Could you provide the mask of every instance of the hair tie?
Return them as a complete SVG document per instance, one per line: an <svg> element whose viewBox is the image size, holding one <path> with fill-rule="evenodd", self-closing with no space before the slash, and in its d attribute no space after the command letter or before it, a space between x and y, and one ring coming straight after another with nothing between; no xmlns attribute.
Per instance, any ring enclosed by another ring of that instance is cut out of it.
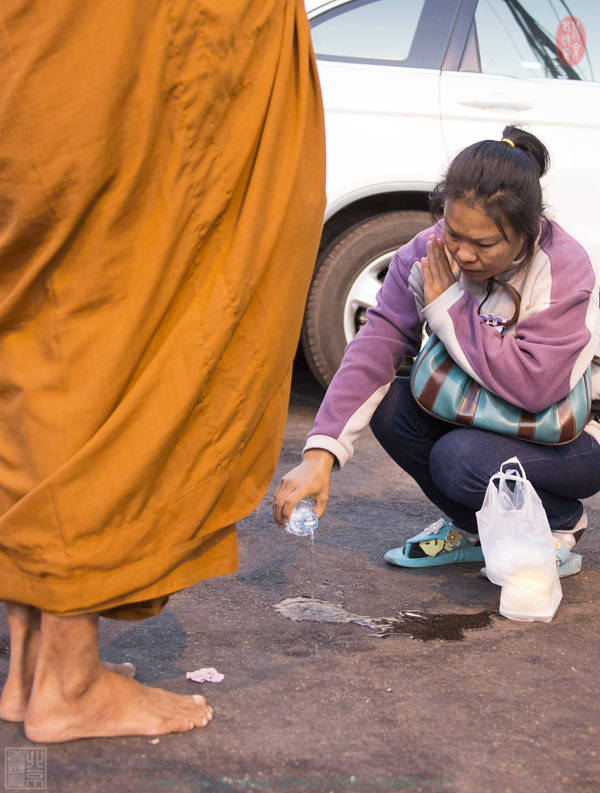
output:
<svg viewBox="0 0 600 793"><path fill-rule="evenodd" d="M513 148L515 148L515 143L511 140L507 138L503 138L502 137L501 142L504 142L511 146Z"/></svg>

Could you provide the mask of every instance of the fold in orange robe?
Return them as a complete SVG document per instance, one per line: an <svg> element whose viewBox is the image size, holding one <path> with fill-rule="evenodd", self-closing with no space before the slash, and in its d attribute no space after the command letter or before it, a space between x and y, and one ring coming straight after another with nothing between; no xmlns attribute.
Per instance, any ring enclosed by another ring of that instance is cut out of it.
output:
<svg viewBox="0 0 600 793"><path fill-rule="evenodd" d="M283 435L292 364L324 210L324 152L322 107L303 0L51 0L4 0L0 6L0 542L0 596L62 615L109 610L166 595L206 577L232 572L237 565L234 523L257 506L273 474Z"/></svg>

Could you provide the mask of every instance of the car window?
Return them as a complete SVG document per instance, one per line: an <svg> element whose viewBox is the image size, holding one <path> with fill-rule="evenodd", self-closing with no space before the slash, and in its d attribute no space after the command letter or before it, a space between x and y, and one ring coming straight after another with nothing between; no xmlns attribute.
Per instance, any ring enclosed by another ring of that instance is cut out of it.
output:
<svg viewBox="0 0 600 793"><path fill-rule="evenodd" d="M474 62L478 58L481 72L515 77L561 79L596 81L600 80L600 15L598 11L598 0L479 0L475 15L475 39L467 49L462 70L474 70Z"/></svg>
<svg viewBox="0 0 600 793"><path fill-rule="evenodd" d="M402 61L407 58L425 0L354 0L322 14L311 21L313 45L317 56L322 56L353 60Z"/></svg>

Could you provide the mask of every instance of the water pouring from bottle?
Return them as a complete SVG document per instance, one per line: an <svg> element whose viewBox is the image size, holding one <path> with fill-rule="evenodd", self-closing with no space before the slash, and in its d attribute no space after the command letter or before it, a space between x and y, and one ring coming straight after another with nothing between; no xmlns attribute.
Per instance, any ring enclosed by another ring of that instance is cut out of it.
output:
<svg viewBox="0 0 600 793"><path fill-rule="evenodd" d="M317 516L314 512L314 502L308 499L303 499L294 506L289 521L284 527L287 532L296 536L305 536L312 535L319 525L319 520Z"/></svg>

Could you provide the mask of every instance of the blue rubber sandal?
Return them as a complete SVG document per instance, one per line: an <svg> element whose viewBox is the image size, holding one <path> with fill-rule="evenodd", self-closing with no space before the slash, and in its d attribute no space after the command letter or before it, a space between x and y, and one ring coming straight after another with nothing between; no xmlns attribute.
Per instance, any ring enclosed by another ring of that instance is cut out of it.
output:
<svg viewBox="0 0 600 793"><path fill-rule="evenodd" d="M463 536L460 531L445 520L441 518L419 534L408 540L403 547L391 549L384 556L385 561L396 566L407 567L425 567L467 562L480 562L484 560L483 553L480 545L475 545Z"/></svg>
<svg viewBox="0 0 600 793"><path fill-rule="evenodd" d="M556 554L558 573L559 577L564 577L577 574L582 570L582 557L581 555L569 550L563 546L561 546L556 550Z"/></svg>
<svg viewBox="0 0 600 793"><path fill-rule="evenodd" d="M582 556L569 550L555 541L556 562L559 578L578 574L582 568ZM487 578L487 572L484 566L480 571L480 575Z"/></svg>

